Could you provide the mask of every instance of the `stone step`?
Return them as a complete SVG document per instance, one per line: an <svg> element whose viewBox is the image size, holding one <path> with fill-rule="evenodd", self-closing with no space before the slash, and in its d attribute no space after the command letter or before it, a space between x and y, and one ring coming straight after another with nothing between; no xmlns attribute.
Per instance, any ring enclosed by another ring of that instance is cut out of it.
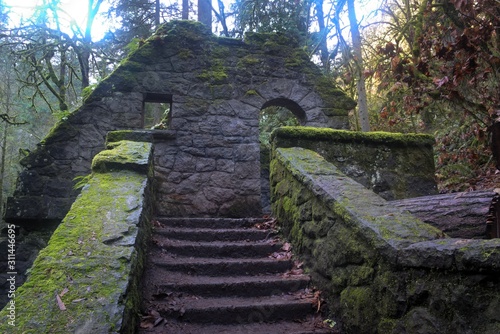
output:
<svg viewBox="0 0 500 334"><path fill-rule="evenodd" d="M159 228L155 229L155 234L158 235L167 237L170 239L192 241L262 241L274 237L277 233L274 231L263 230L248 228L220 228L216 229L212 228L197 228L175 227L170 227L168 228Z"/></svg>
<svg viewBox="0 0 500 334"><path fill-rule="evenodd" d="M158 217L156 220L161 224L165 226L172 227L199 228L227 229L232 228L246 228L253 227L257 224L261 224L269 220L265 218L198 218Z"/></svg>
<svg viewBox="0 0 500 334"><path fill-rule="evenodd" d="M198 276L188 275L177 272L164 272L164 278L160 281L152 283L156 286L155 291L148 292L148 297L155 298L159 296L181 293L203 297L226 297L230 296L243 297L249 297L279 295L299 291L308 287L310 280L309 276L303 275L297 275L289 276L281 274L254 276L238 276L228 277Z"/></svg>
<svg viewBox="0 0 500 334"><path fill-rule="evenodd" d="M180 257L170 258L163 257L162 259L154 259L150 262L159 270L181 272L192 275L217 276L233 276L256 275L260 275L278 273L283 273L292 268L293 264L291 260L279 260L267 258L258 259L252 258L224 258L220 259ZM166 275L164 279L169 279Z"/></svg>
<svg viewBox="0 0 500 334"><path fill-rule="evenodd" d="M296 334L333 333L325 327L316 311L318 300L308 289L310 278L305 275L290 275L299 271L293 270L293 263L286 251L282 251L283 244L275 240L275 230L265 228L273 223L265 219L189 218L158 218L154 224L153 236L142 284L143 296L141 325L137 333L204 334L246 334ZM284 256L277 259L273 252Z"/></svg>
<svg viewBox="0 0 500 334"><path fill-rule="evenodd" d="M221 325L203 324L196 324L184 322L172 321L160 321L157 326L149 329L141 329L138 333L162 334L166 333L171 334L319 334L334 333L329 328L325 328L320 317L310 317L303 321L284 321L269 323L257 322L259 323Z"/></svg>
<svg viewBox="0 0 500 334"><path fill-rule="evenodd" d="M211 242L197 242L171 239L160 236L153 236L153 242L160 253L168 253L179 256L219 258L223 257L232 258L266 257L275 252L281 250L282 244L269 241L253 242L248 241L230 242L217 241Z"/></svg>
<svg viewBox="0 0 500 334"><path fill-rule="evenodd" d="M313 297L304 297L299 294L289 294L283 295L266 297L240 298L236 297L228 298L200 298L196 296L189 296L181 298L172 297L168 297L163 301L155 303L156 311L163 317L167 319L181 319L186 322L197 323L240 324L247 323L271 321L292 320L300 320L305 319L314 311L315 301Z"/></svg>

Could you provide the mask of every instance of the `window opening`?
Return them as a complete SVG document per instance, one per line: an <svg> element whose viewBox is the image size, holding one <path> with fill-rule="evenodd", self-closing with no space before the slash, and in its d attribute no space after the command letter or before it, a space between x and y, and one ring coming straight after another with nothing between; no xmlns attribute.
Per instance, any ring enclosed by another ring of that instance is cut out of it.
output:
<svg viewBox="0 0 500 334"><path fill-rule="evenodd" d="M156 94L148 93L145 97L143 107L143 128L148 129L169 129L172 115L172 99L171 95L163 94Z"/></svg>

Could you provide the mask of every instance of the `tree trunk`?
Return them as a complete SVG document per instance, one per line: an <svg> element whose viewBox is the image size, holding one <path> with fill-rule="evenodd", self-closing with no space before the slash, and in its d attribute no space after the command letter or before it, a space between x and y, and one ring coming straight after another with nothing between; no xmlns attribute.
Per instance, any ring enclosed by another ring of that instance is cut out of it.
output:
<svg viewBox="0 0 500 334"><path fill-rule="evenodd" d="M182 19L184 20L188 20L189 18L189 0L183 0L182 3Z"/></svg>
<svg viewBox="0 0 500 334"><path fill-rule="evenodd" d="M365 132L370 131L366 91L364 75L364 69L361 42L361 37L356 16L354 5L354 0L347 0L348 13L353 46L354 60L356 72L357 82L358 106L358 112L361 126L361 130Z"/></svg>
<svg viewBox="0 0 500 334"><path fill-rule="evenodd" d="M221 24L223 28L223 32L224 36L229 37L229 33L226 21L226 17L224 4L223 1L219 0L218 1L219 13L215 13Z"/></svg>
<svg viewBox="0 0 500 334"><path fill-rule="evenodd" d="M325 26L324 18L323 5L323 0L315 0L316 13L319 29L319 39L318 44L319 43L320 56L323 67L326 73L329 73L330 69L329 62L329 54L327 44L327 30Z"/></svg>
<svg viewBox="0 0 500 334"><path fill-rule="evenodd" d="M0 173L0 211L3 215L4 209L4 198L3 194L4 190L4 182L6 178L5 175L6 164L7 144L7 138L9 126L9 122L3 122L4 128L3 127L1 150ZM4 93L5 98L5 102L3 106L6 115L9 116L10 114L10 98L11 94L10 79L10 73L3 79L6 85Z"/></svg>
<svg viewBox="0 0 500 334"><path fill-rule="evenodd" d="M211 0L198 0L198 21L206 25L210 30L211 32L212 28L212 17L211 13L212 9Z"/></svg>
<svg viewBox="0 0 500 334"><path fill-rule="evenodd" d="M155 29L158 29L160 25L160 0L155 0Z"/></svg>
<svg viewBox="0 0 500 334"><path fill-rule="evenodd" d="M454 193L390 201L391 205L407 210L411 213L425 222L436 227L451 237L458 238L466 238L483 239L488 238L487 231L487 222L491 205L493 200L497 194L492 191L473 191L471 192Z"/></svg>
<svg viewBox="0 0 500 334"><path fill-rule="evenodd" d="M82 89L87 88L90 84L90 60L92 39L91 34L92 26L96 16L99 10L100 6L104 0L97 0L94 5L94 0L88 0L87 19L85 29L85 34L83 38L83 44L79 50L75 50L77 54L81 71Z"/></svg>
<svg viewBox="0 0 500 334"><path fill-rule="evenodd" d="M495 160L495 164L497 169L500 170L500 120L495 120L492 125L491 128L491 148L493 156Z"/></svg>

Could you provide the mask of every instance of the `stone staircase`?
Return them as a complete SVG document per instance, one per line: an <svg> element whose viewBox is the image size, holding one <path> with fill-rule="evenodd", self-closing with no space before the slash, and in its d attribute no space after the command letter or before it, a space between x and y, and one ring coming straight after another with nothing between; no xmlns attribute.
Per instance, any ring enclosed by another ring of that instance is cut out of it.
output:
<svg viewBox="0 0 500 334"><path fill-rule="evenodd" d="M319 301L313 291L309 290L309 279L291 258L288 244L283 244L277 239L273 229L268 228L269 223L262 219L192 218L159 218L155 224L142 284L142 319L137 333L180 333L184 334L235 333L269 334L330 333L329 329L325 328L317 311Z"/></svg>

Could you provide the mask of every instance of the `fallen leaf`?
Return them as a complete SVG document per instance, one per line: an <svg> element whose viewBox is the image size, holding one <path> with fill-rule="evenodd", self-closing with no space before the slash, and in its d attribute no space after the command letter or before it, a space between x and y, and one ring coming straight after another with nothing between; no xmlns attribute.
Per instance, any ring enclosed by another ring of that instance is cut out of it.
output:
<svg viewBox="0 0 500 334"><path fill-rule="evenodd" d="M80 299L76 299L72 301L72 303L76 303L86 300L86 298L78 298Z"/></svg>
<svg viewBox="0 0 500 334"><path fill-rule="evenodd" d="M161 322L163 322L164 319L161 317L160 317L156 319L153 325L154 325L154 327L158 326Z"/></svg>
<svg viewBox="0 0 500 334"><path fill-rule="evenodd" d="M144 329L150 329L154 327L154 323L152 317L148 317L142 320L141 319L140 327Z"/></svg>
<svg viewBox="0 0 500 334"><path fill-rule="evenodd" d="M61 297L63 297L68 291L69 293L69 289L68 288L64 288L59 295Z"/></svg>
<svg viewBox="0 0 500 334"><path fill-rule="evenodd" d="M61 311L65 311L66 310L66 306L65 305L57 293L56 294L56 299L58 306Z"/></svg>

